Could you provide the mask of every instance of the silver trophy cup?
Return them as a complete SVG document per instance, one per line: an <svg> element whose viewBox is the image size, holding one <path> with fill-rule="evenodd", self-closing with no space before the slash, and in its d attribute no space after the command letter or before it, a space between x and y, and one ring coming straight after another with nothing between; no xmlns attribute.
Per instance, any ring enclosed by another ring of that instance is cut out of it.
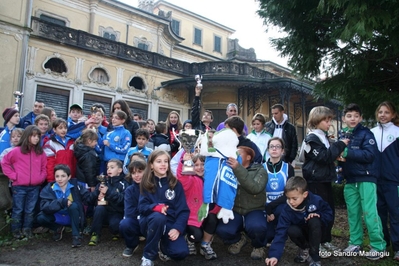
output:
<svg viewBox="0 0 399 266"><path fill-rule="evenodd" d="M179 138L176 138L180 144L180 147L184 149L186 153L190 154L193 153L197 143L197 141L201 133L201 131L200 130L192 129L186 130L182 129L179 133ZM182 170L182 174L185 175L194 175L195 173L194 168L194 164L192 160L187 160L186 162L185 160Z"/></svg>

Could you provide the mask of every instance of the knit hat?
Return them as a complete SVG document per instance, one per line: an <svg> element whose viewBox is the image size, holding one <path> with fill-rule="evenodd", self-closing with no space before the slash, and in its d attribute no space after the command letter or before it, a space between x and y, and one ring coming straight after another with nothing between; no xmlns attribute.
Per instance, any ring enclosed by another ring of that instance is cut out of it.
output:
<svg viewBox="0 0 399 266"><path fill-rule="evenodd" d="M5 124L7 124L11 118L12 118L15 113L19 113L19 111L17 109L13 108L7 108L3 111L2 115L5 121Z"/></svg>

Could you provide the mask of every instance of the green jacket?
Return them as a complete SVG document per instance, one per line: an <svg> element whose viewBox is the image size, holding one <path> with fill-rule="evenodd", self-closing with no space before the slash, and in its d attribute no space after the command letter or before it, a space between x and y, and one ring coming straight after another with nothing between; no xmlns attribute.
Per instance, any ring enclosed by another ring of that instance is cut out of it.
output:
<svg viewBox="0 0 399 266"><path fill-rule="evenodd" d="M239 183L236 196L234 205L233 210L241 215L244 215L252 211L257 210L264 210L266 201L266 194L265 190L268 179L268 175L262 164L253 164L248 168L244 168L241 164L235 169L233 171Z"/></svg>

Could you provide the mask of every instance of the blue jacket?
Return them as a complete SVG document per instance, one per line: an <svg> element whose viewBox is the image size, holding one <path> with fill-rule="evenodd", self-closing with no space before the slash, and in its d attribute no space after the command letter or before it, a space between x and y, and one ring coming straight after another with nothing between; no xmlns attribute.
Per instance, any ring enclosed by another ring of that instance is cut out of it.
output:
<svg viewBox="0 0 399 266"><path fill-rule="evenodd" d="M376 127L371 130L374 134L377 144L379 151L378 155L379 159L379 169L380 173L378 181L378 184L392 184L399 187L399 127L395 125L391 122L384 124L380 124Z"/></svg>
<svg viewBox="0 0 399 266"><path fill-rule="evenodd" d="M366 182L371 182L376 183L379 175L378 164L379 166L378 150L374 135L370 130L359 123L353 130L350 137L350 141L344 153L345 162L339 162L343 170L343 174L347 183Z"/></svg>
<svg viewBox="0 0 399 266"><path fill-rule="evenodd" d="M169 206L167 213L167 221L171 224L171 228L178 230L181 234L185 231L189 216L190 211L187 204L186 199L183 188L179 180L176 185L174 190L170 190L168 184L169 180L166 178L160 178L153 176L155 183L155 192L151 193L145 190L140 196L139 201L139 212L141 217L145 217L149 215L154 212L153 209L156 205L160 204L164 204Z"/></svg>
<svg viewBox="0 0 399 266"><path fill-rule="evenodd" d="M136 219L137 221L139 214L138 206L140 191L140 185L137 183L133 181L133 184L128 187L125 191L124 202L124 218Z"/></svg>
<svg viewBox="0 0 399 266"><path fill-rule="evenodd" d="M31 112L30 112L25 116L21 118L19 123L18 127L25 129L26 127L30 125L34 125L34 120L36 116L33 112L32 110Z"/></svg>
<svg viewBox="0 0 399 266"><path fill-rule="evenodd" d="M108 161L111 159L118 159L122 161L124 161L126 154L131 146L132 137L129 131L125 129L123 125L115 127L114 127L112 131L107 133L104 137L103 140L108 140L110 144L108 148L108 146L104 146L104 161Z"/></svg>
<svg viewBox="0 0 399 266"><path fill-rule="evenodd" d="M292 209L288 204L284 207L280 216L277 224L275 237L269 250L269 258L275 257L279 260L283 254L285 242L287 239L287 232L288 228L292 225L297 225L302 226L306 225L305 218L311 213L316 213L320 215L321 222L326 226L333 220L333 213L328 203L323 200L320 196L310 193L303 203L304 207L304 211L296 210Z"/></svg>
<svg viewBox="0 0 399 266"><path fill-rule="evenodd" d="M6 149L11 147L11 141L10 143L11 138L11 134L15 127L13 127L10 131L7 126L0 132L0 153L1 153Z"/></svg>
<svg viewBox="0 0 399 266"><path fill-rule="evenodd" d="M69 117L68 116L67 123L67 136L69 136L71 138L76 139L81 136L82 132L86 127L85 122L75 122Z"/></svg>
<svg viewBox="0 0 399 266"><path fill-rule="evenodd" d="M146 159L146 161L153 150L152 149L145 146L142 148L141 149L137 146L129 149L125 157L123 165L123 172L126 174L128 174L128 166L130 163L130 157L131 157L133 153L138 152L142 153Z"/></svg>

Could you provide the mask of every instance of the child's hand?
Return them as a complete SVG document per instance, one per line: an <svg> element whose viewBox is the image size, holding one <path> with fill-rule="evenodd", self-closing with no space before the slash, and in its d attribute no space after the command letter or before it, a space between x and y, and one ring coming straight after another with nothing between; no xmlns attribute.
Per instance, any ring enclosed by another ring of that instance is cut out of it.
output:
<svg viewBox="0 0 399 266"><path fill-rule="evenodd" d="M348 144L350 141L351 140L347 138L345 139L341 139L340 141L344 142L347 146Z"/></svg>
<svg viewBox="0 0 399 266"><path fill-rule="evenodd" d="M108 140L103 140L103 144L108 147L110 146L110 144Z"/></svg>
<svg viewBox="0 0 399 266"><path fill-rule="evenodd" d="M273 266L277 264L278 262L277 258L273 258L275 257L271 258L266 258L265 261L266 265L271 266Z"/></svg>
<svg viewBox="0 0 399 266"><path fill-rule="evenodd" d="M153 209L153 211L159 212L165 215L167 215L167 210L169 206L164 204L160 204L156 205Z"/></svg>
<svg viewBox="0 0 399 266"><path fill-rule="evenodd" d="M231 157L229 157L227 161L227 163L232 169L236 169L239 164L237 160L235 158Z"/></svg>
<svg viewBox="0 0 399 266"><path fill-rule="evenodd" d="M179 231L175 229L171 229L168 234L170 240L173 241L174 241L179 237L180 233Z"/></svg>
<svg viewBox="0 0 399 266"><path fill-rule="evenodd" d="M321 218L320 217L320 215L316 213L311 213L304 219L307 221L312 218L317 217Z"/></svg>
<svg viewBox="0 0 399 266"><path fill-rule="evenodd" d="M105 194L101 193L98 195L98 201L102 201L105 197Z"/></svg>
<svg viewBox="0 0 399 266"><path fill-rule="evenodd" d="M68 198L67 205L67 207L70 207L72 204L72 200L71 202Z"/></svg>
<svg viewBox="0 0 399 266"><path fill-rule="evenodd" d="M270 222L274 220L275 218L274 214L269 214L271 215L267 215L267 222Z"/></svg>
<svg viewBox="0 0 399 266"><path fill-rule="evenodd" d="M99 187L100 194L101 193L105 195L108 189L109 188L105 185L101 184Z"/></svg>
<svg viewBox="0 0 399 266"><path fill-rule="evenodd" d="M192 159L191 154L189 153L185 153L183 157L183 161L188 161Z"/></svg>

